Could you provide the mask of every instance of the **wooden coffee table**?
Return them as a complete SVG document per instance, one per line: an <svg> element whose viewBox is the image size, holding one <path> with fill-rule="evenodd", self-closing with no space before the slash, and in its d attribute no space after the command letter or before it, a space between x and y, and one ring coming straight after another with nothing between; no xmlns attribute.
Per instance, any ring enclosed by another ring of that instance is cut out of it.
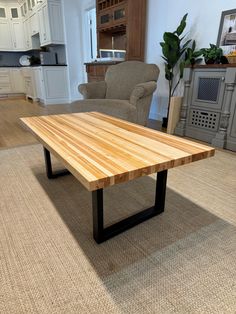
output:
<svg viewBox="0 0 236 314"><path fill-rule="evenodd" d="M69 114L22 118L22 122L26 125L44 147L46 170L49 180L69 173L73 174L92 194L93 220L93 234L96 242L100 243L164 211L167 175L168 169L213 156L215 151L213 148L187 140L150 129L122 120L96 112ZM104 227L103 210L103 189L109 186L128 181L157 172L155 203L153 207L144 210L108 227ZM52 153L63 163L67 170L59 172L53 172L51 162L50 153Z"/></svg>

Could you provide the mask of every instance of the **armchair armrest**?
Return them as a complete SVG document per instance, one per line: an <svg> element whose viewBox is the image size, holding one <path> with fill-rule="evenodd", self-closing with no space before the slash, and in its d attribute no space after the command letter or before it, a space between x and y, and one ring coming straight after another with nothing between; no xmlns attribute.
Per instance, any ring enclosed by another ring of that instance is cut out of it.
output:
<svg viewBox="0 0 236 314"><path fill-rule="evenodd" d="M105 98L107 86L105 81L101 81L97 82L93 82L82 84L81 83L78 87L79 92L83 95L84 99L101 99Z"/></svg>
<svg viewBox="0 0 236 314"><path fill-rule="evenodd" d="M157 84L155 81L150 81L148 82L137 84L131 94L130 99L130 103L134 105L136 105L137 101L142 98L152 95L155 90L156 90Z"/></svg>

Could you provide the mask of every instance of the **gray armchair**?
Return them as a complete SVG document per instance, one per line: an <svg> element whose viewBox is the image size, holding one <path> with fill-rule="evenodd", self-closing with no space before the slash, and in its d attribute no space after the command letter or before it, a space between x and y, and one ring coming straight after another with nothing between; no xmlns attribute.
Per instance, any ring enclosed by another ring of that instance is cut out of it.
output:
<svg viewBox="0 0 236 314"><path fill-rule="evenodd" d="M105 81L87 83L79 85L79 92L83 95L84 100L77 101L79 112L96 111L100 112L123 119L143 125L147 124L153 92L155 91L157 84L156 84L159 74L159 68L154 64L147 64L137 61L127 61L109 67L105 77Z"/></svg>

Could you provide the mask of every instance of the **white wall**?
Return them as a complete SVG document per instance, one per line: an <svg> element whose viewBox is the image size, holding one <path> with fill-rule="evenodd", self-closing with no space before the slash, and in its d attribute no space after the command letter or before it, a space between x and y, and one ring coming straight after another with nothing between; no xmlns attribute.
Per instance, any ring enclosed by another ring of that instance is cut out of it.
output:
<svg viewBox="0 0 236 314"><path fill-rule="evenodd" d="M86 75L84 63L85 59L84 42L85 41L83 29L84 29L85 18L84 13L86 9L92 8L95 4L95 0L62 0L63 5L65 24L66 50L67 59L69 74L70 87L71 101L73 101L83 98L78 91L78 85L86 81Z"/></svg>
<svg viewBox="0 0 236 314"><path fill-rule="evenodd" d="M83 65L82 61L83 56L81 26L82 28L81 7L81 1L75 0L63 0L64 13L65 27L66 47L67 61L69 73L70 90L71 100L72 101L76 100L81 98L81 97L78 91L78 84L83 82L84 78L83 71Z"/></svg>
<svg viewBox="0 0 236 314"><path fill-rule="evenodd" d="M149 63L155 63L160 67L161 73L158 82L158 86L156 94L154 96L151 110L150 117L154 119L160 119L166 114L167 96L167 82L164 77L164 73L163 62L161 56L161 48L159 44L165 31L174 31L178 25L182 17L186 13L188 13L188 17L186 30L189 31L189 37L195 39L199 48L208 47L209 43L216 43L220 21L221 13L223 11L236 8L236 0L197 0L180 0L176 1L170 0L148 0L146 47L146 61Z"/></svg>

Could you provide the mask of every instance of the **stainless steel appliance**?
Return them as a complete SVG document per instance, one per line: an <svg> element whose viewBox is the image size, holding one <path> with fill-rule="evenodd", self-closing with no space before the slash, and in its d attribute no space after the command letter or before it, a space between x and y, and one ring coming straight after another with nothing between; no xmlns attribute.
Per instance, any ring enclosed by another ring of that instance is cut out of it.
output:
<svg viewBox="0 0 236 314"><path fill-rule="evenodd" d="M55 53L51 52L40 52L40 63L43 65L55 65L56 63L56 57Z"/></svg>

